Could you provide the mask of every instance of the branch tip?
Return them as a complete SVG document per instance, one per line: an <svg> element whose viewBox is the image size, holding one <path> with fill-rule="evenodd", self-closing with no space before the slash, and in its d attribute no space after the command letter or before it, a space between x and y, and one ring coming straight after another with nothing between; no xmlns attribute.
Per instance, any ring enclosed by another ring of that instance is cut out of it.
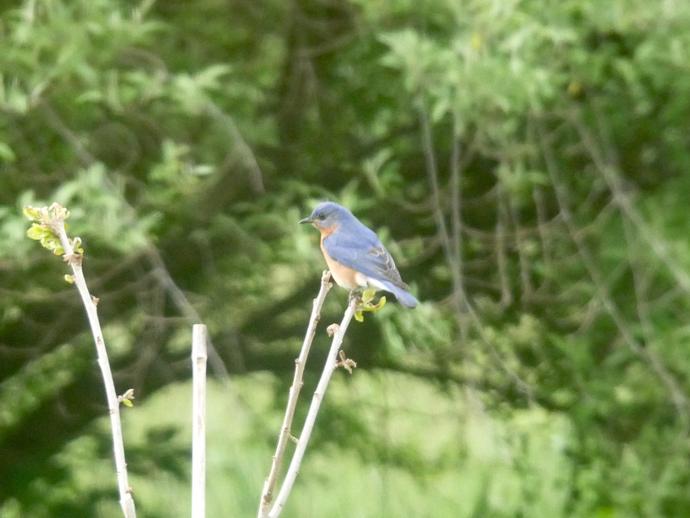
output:
<svg viewBox="0 0 690 518"><path fill-rule="evenodd" d="M336 323L333 323L327 327L327 333L329 337L333 337L338 331L340 326Z"/></svg>

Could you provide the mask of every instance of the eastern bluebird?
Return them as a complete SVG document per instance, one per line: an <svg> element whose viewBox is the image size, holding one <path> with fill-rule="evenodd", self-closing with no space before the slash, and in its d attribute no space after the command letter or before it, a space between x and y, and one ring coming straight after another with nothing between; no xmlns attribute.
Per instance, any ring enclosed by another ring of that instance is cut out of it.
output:
<svg viewBox="0 0 690 518"><path fill-rule="evenodd" d="M403 306L413 309L419 302L408 290L408 286L403 282L392 257L384 247L374 232L363 224L347 208L332 202L323 202L316 206L310 216L301 220L300 223L311 223L321 232L321 249L331 274L338 285L350 290L360 287L371 286L392 293Z"/></svg>

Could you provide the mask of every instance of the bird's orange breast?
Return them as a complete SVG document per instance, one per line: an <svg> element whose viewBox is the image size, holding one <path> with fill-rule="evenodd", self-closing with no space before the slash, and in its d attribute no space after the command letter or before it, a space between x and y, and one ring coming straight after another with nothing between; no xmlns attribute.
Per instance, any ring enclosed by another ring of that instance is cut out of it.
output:
<svg viewBox="0 0 690 518"><path fill-rule="evenodd" d="M325 249L323 242L326 236L322 231L321 245L320 245L322 253L335 282L340 286L350 290L354 289L359 286L358 279L359 275L356 271L340 263L332 258Z"/></svg>

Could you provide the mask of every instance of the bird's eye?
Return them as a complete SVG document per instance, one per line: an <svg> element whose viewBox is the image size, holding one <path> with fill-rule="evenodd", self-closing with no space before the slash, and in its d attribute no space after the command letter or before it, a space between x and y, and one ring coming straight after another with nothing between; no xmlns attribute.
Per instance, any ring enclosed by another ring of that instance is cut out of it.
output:
<svg viewBox="0 0 690 518"><path fill-rule="evenodd" d="M326 217L325 214L321 213L317 215L317 219L322 221L327 218Z"/></svg>

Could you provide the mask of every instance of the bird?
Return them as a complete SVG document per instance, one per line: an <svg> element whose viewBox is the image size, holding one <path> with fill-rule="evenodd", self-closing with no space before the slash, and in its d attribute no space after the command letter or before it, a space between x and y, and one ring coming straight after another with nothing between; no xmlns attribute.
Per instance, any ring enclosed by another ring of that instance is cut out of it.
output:
<svg viewBox="0 0 690 518"><path fill-rule="evenodd" d="M409 291L409 287L403 281L392 257L380 241L375 232L362 223L346 208L334 202L327 201L318 204L309 216L300 220L299 224L312 224L321 233L320 248L333 278L338 285L351 291L361 288L370 287L392 293L401 305L413 309L419 302Z"/></svg>

